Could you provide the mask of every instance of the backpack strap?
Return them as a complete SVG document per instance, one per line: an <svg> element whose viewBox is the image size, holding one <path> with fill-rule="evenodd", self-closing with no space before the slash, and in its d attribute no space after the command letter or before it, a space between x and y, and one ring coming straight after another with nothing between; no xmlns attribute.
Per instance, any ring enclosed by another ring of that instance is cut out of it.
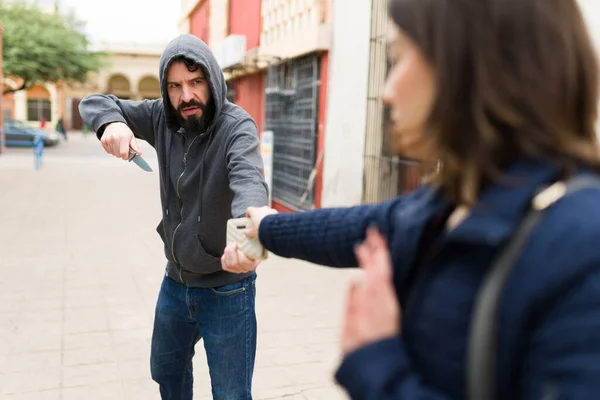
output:
<svg viewBox="0 0 600 400"><path fill-rule="evenodd" d="M583 189L592 188L600 188L600 178L594 175L582 175L570 179L566 182L562 181L557 182L539 192L532 200L531 206L499 256L492 264L485 275L477 296L471 319L468 347L467 362L467 386L469 400L493 400L497 398L496 383L496 366L499 307L502 293L511 271L518 260L531 235L541 220L546 210L562 197Z"/></svg>

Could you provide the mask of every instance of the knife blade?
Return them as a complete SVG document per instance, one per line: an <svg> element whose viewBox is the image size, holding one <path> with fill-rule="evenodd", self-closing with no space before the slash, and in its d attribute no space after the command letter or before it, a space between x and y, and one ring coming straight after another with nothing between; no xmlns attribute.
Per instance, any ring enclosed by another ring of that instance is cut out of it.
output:
<svg viewBox="0 0 600 400"><path fill-rule="evenodd" d="M153 170L152 169L146 161L136 152L132 149L130 147L129 152L130 157L128 161L130 162L132 161L137 165L143 170L148 172L152 172Z"/></svg>

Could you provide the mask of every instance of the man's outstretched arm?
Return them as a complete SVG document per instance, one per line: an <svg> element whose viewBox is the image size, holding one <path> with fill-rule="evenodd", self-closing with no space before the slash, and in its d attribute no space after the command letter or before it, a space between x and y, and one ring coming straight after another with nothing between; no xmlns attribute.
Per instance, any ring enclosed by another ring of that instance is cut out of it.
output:
<svg viewBox="0 0 600 400"><path fill-rule="evenodd" d="M79 105L79 111L84 121L97 135L99 139L101 139L107 126L113 123L120 122L126 124L136 137L144 140L153 146L155 145L156 128L155 123L159 114L163 112L163 104L162 99L137 101L127 100L122 100L113 95L96 94L85 97Z"/></svg>

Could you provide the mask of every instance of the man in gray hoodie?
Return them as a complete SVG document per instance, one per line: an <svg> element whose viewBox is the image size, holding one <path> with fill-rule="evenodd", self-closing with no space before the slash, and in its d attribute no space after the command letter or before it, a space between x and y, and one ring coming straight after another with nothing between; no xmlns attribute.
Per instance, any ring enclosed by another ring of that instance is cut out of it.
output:
<svg viewBox="0 0 600 400"><path fill-rule="evenodd" d="M121 100L114 96L98 94L86 97L81 103L79 109L83 119L96 133L106 151L119 158L129 159L129 147L140 154L135 138L144 139L156 149L159 165L162 218L156 230L163 241L167 264L156 307L151 354L151 371L153 379L159 384L162 399L192 399L193 382L192 365L195 345L202 337L206 351L214 399L251 399L251 385L256 350L255 275L256 261L243 273L233 273L222 270L221 259L226 243L226 223L229 218L244 216L248 206L262 206L268 203L267 186L265 182L256 123L244 110L226 100L226 86L223 74L212 52L204 42L192 35L182 35L170 42L161 57L159 74L163 99L139 101Z"/></svg>

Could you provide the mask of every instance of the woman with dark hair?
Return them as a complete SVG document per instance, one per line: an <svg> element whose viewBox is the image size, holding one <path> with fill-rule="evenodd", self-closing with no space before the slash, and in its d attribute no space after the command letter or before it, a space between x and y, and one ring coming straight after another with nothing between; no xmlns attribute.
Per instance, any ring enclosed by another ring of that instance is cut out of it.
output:
<svg viewBox="0 0 600 400"><path fill-rule="evenodd" d="M342 339L343 361L335 377L354 399L588 399L600 397L600 185L597 175L600 165L595 127L598 102L598 67L594 51L576 0L390 0L389 52L394 64L386 82L384 100L391 108L396 129L394 147L407 156L441 162L440 171L416 191L383 204L320 210L294 214L278 214L266 207L247 210L255 228L246 234L255 237L272 253L334 267L363 267L362 280L350 286ZM235 244L228 246L222 259L223 268L236 273L256 268L257 262L237 253Z"/></svg>

